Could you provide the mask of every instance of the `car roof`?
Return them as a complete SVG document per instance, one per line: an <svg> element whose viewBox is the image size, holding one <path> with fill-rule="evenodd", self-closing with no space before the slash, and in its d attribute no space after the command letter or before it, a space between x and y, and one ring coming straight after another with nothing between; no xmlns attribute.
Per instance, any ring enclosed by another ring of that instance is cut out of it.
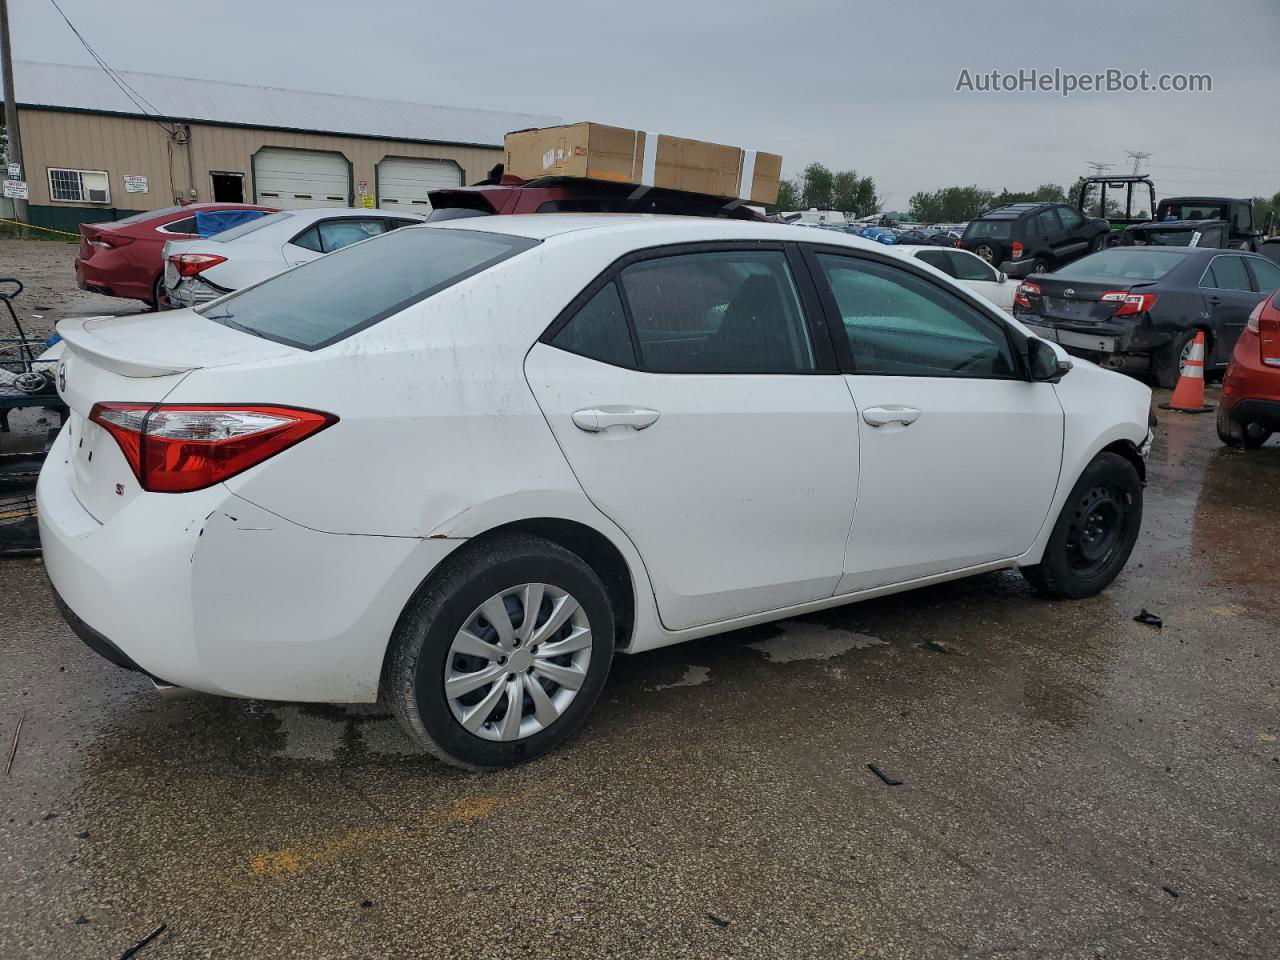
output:
<svg viewBox="0 0 1280 960"><path fill-rule="evenodd" d="M426 217L420 214L376 208L350 208L326 207L324 208L284 209L277 212L289 214L289 224L299 226L325 219L342 218L358 218L368 216L378 216L417 220L425 222Z"/></svg>
<svg viewBox="0 0 1280 960"><path fill-rule="evenodd" d="M1046 207L1063 205L1055 202L1038 202L1034 203L1018 203L1006 205L986 212L974 219L1015 219L1029 212Z"/></svg>
<svg viewBox="0 0 1280 960"><path fill-rule="evenodd" d="M473 217L431 223L422 229L452 229L505 234L540 240L587 232L598 234L634 234L648 245L668 243L726 240L763 240L803 242L883 251L885 245L837 231L817 232L810 228L786 224L715 218L648 214L536 213L528 214Z"/></svg>

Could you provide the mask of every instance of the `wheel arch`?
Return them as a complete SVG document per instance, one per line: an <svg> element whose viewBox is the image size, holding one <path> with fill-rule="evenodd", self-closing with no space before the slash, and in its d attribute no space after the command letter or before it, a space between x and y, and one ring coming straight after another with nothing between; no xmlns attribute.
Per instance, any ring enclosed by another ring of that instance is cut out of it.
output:
<svg viewBox="0 0 1280 960"><path fill-rule="evenodd" d="M1124 458L1135 468L1141 482L1145 485L1147 478L1146 462L1141 455L1137 445L1128 439L1119 439L1112 442L1101 448L1098 453L1108 452L1116 454ZM1095 459L1097 454L1088 461Z"/></svg>

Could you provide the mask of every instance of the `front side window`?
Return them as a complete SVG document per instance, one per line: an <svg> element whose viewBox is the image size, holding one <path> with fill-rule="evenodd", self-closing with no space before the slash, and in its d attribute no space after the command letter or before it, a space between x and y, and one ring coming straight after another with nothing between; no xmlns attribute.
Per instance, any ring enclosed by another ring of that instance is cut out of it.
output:
<svg viewBox="0 0 1280 960"><path fill-rule="evenodd" d="M1014 378L1017 370L1005 331L998 323L943 289L905 270L846 256L820 254L816 257L839 311L853 357L854 373L908 376L995 378Z"/></svg>
<svg viewBox="0 0 1280 960"><path fill-rule="evenodd" d="M979 257L963 251L944 251L954 265L952 275L961 280L980 281L988 281L993 282L997 280L997 271Z"/></svg>
<svg viewBox="0 0 1280 960"><path fill-rule="evenodd" d="M1083 221L1079 213L1071 207L1058 207L1057 212L1062 224L1063 228L1069 231L1075 229L1081 225Z"/></svg>
<svg viewBox="0 0 1280 960"><path fill-rule="evenodd" d="M96 203L109 204L110 200L109 179L106 172L74 169L49 168L48 172L51 201Z"/></svg>
<svg viewBox="0 0 1280 960"><path fill-rule="evenodd" d="M1252 284L1245 266L1244 259L1238 256L1220 256L1214 258L1201 281L1201 286L1220 289L1247 291L1252 291Z"/></svg>
<svg viewBox="0 0 1280 960"><path fill-rule="evenodd" d="M641 368L654 372L681 373L798 373L816 370L816 360L797 289L784 253L780 251L737 250L669 256L635 263L622 270L619 280L633 321Z"/></svg>
<svg viewBox="0 0 1280 960"><path fill-rule="evenodd" d="M329 253L385 232L385 222L381 219L353 219L330 220L318 224L319 238L323 252Z"/></svg>
<svg viewBox="0 0 1280 960"><path fill-rule="evenodd" d="M1257 291L1267 294L1280 288L1280 267L1270 261L1255 257L1248 260L1249 266L1252 271L1257 282Z"/></svg>
<svg viewBox="0 0 1280 960"><path fill-rule="evenodd" d="M320 349L368 327L444 289L538 245L538 241L508 235L459 230L423 228L392 231L370 243L350 246L333 254L313 260L196 310L210 320L267 339L308 350Z"/></svg>

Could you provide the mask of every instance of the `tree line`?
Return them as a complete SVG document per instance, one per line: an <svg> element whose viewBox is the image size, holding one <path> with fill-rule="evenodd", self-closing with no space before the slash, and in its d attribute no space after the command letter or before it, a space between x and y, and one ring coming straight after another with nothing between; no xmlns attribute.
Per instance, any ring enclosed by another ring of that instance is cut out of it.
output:
<svg viewBox="0 0 1280 960"><path fill-rule="evenodd" d="M877 194L874 179L869 176L861 176L854 170L834 171L819 162L807 164L800 176L780 181L777 202L770 207L770 212L816 209L825 210L837 210L854 217L861 217L877 212L882 204L882 198Z"/></svg>

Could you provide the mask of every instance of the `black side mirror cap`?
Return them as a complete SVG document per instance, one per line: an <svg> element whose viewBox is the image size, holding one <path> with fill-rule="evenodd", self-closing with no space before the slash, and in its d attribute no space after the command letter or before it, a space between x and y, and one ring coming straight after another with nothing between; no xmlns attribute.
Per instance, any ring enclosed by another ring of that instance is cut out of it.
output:
<svg viewBox="0 0 1280 960"><path fill-rule="evenodd" d="M1072 368L1072 361L1060 359L1058 355L1048 343L1038 337L1032 336L1027 339L1027 353L1028 365L1032 381L1039 382L1058 383Z"/></svg>

